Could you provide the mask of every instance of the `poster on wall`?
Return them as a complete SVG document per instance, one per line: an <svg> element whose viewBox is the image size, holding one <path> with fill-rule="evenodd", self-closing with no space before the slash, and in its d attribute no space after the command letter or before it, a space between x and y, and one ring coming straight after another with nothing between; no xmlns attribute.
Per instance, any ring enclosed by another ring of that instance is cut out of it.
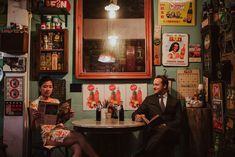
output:
<svg viewBox="0 0 235 157"><path fill-rule="evenodd" d="M189 44L189 62L201 62L201 48L200 44Z"/></svg>
<svg viewBox="0 0 235 157"><path fill-rule="evenodd" d="M188 66L188 34L176 33L164 33L162 39L163 37L162 54L162 64L165 66Z"/></svg>
<svg viewBox="0 0 235 157"><path fill-rule="evenodd" d="M127 110L135 110L140 106L147 95L147 84L126 84L126 100L125 105L126 103L125 108Z"/></svg>
<svg viewBox="0 0 235 157"><path fill-rule="evenodd" d="M97 105L100 100L101 103L104 99L104 87L103 85L95 84L85 84L82 86L83 96L83 109L86 110L95 110Z"/></svg>
<svg viewBox="0 0 235 157"><path fill-rule="evenodd" d="M114 104L119 105L123 104L124 106L125 97L126 93L125 95L125 84L106 84L104 85L105 93L105 100L107 100L109 104Z"/></svg>
<svg viewBox="0 0 235 157"><path fill-rule="evenodd" d="M173 0L159 0L158 3L158 16L159 14L158 23L161 25L171 25L190 26L194 26L195 24L195 17L196 13L195 6L196 8L195 0L179 0L181 1Z"/></svg>
<svg viewBox="0 0 235 157"><path fill-rule="evenodd" d="M23 101L24 99L24 78L22 75L21 77L15 76L6 76L4 79L4 100L7 101Z"/></svg>
<svg viewBox="0 0 235 157"><path fill-rule="evenodd" d="M147 95L147 84L84 84L82 88L83 90L83 110L95 110L97 106L97 105L100 101L102 105L104 102L108 102L108 104L122 105L120 104L122 104L125 110L134 110L138 108ZM108 106L104 106L102 107L106 107Z"/></svg>
<svg viewBox="0 0 235 157"><path fill-rule="evenodd" d="M213 129L216 131L220 132L224 132L223 121L223 101L221 100L212 100L212 116L213 122L212 120L213 125Z"/></svg>
<svg viewBox="0 0 235 157"><path fill-rule="evenodd" d="M200 78L199 69L187 69L183 70L177 70L177 98L180 99L185 99L185 97L192 97L197 89L198 85L200 82Z"/></svg>

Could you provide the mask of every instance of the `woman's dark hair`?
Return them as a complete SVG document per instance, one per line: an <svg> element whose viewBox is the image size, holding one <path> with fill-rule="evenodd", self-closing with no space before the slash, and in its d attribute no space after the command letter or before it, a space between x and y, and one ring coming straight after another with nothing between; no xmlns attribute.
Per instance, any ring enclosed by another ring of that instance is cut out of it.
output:
<svg viewBox="0 0 235 157"><path fill-rule="evenodd" d="M44 76L39 80L38 85L40 88L45 82L50 81L51 81L53 86L54 86L53 79L51 77L47 76Z"/></svg>
<svg viewBox="0 0 235 157"><path fill-rule="evenodd" d="M167 89L168 89L168 79L166 75L157 75L155 78L155 79L158 78L162 79L162 83L165 87L165 84Z"/></svg>
<svg viewBox="0 0 235 157"><path fill-rule="evenodd" d="M178 42L173 42L170 47L169 50L169 52L173 50L174 45L178 45L178 47L177 51L178 51L180 46Z"/></svg>

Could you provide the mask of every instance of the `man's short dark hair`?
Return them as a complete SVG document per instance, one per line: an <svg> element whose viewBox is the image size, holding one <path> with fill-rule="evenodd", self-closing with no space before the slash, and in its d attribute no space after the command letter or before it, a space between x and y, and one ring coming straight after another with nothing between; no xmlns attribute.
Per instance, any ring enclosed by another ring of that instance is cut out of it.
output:
<svg viewBox="0 0 235 157"><path fill-rule="evenodd" d="M162 80L162 84L167 86L165 87L168 88L168 77L165 75L158 75L154 78L157 79L155 78L160 78Z"/></svg>

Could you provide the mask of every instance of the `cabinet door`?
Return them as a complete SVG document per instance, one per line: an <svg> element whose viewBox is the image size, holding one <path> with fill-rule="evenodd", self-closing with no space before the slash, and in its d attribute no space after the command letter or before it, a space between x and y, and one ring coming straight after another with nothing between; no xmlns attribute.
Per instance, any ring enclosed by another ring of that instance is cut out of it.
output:
<svg viewBox="0 0 235 157"><path fill-rule="evenodd" d="M66 29L62 29L60 30L39 30L39 46L38 59L37 57L38 62L37 64L39 73L59 73L63 74L68 72L68 30Z"/></svg>

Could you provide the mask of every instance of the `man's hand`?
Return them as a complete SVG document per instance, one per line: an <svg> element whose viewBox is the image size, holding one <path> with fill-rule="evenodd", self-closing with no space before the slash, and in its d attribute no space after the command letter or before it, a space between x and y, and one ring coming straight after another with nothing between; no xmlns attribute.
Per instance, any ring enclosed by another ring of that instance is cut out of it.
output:
<svg viewBox="0 0 235 157"><path fill-rule="evenodd" d="M165 128L166 126L166 124L164 123L162 124L161 124L157 127L160 128Z"/></svg>
<svg viewBox="0 0 235 157"><path fill-rule="evenodd" d="M136 114L135 117L135 121L140 122L142 122L144 117L146 116L143 114Z"/></svg>

